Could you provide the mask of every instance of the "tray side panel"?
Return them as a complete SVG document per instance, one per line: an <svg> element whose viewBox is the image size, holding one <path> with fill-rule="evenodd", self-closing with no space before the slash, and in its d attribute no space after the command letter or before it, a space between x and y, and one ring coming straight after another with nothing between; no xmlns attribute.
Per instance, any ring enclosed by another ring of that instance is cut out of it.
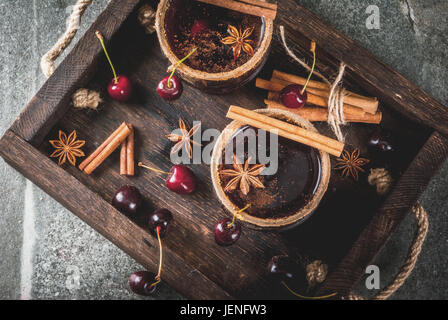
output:
<svg viewBox="0 0 448 320"><path fill-rule="evenodd" d="M362 276L365 272L365 268L370 264L387 241L392 232L396 229L409 211L410 206L418 201L418 199L434 175L448 156L448 139L436 132L428 139L428 140L410 166L400 179L391 194L378 212L357 240L352 248L335 270L329 276L320 290L321 295L327 292L337 292L344 297L348 295L355 284Z"/></svg>
<svg viewBox="0 0 448 320"><path fill-rule="evenodd" d="M128 218L119 212L97 194L90 190L74 177L53 162L28 143L9 130L8 130L0 141L0 153L8 163L28 178L97 231L148 269L155 273L158 267L158 241L146 231L134 223ZM163 277L174 288L190 298L197 299L232 299L230 295L220 287L195 268L191 268L181 257L165 246L164 251L165 260ZM180 279L186 279L186 281L177 281Z"/></svg>
<svg viewBox="0 0 448 320"><path fill-rule="evenodd" d="M62 117L70 106L71 102L71 95L79 88L85 85L95 71L96 64L99 57L102 52L102 48L95 34L96 29L100 31L106 39L110 39L119 29L128 16L134 9L140 0L112 0L111 2L87 31L83 37L32 99L24 110L12 125L11 130L24 139L34 144L38 144L47 133L50 128Z"/></svg>

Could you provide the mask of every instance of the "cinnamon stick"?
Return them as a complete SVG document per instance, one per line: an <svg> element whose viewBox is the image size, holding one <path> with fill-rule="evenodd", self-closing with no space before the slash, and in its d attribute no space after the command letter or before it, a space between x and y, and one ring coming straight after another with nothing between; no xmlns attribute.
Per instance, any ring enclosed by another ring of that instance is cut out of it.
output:
<svg viewBox="0 0 448 320"><path fill-rule="evenodd" d="M274 70L272 75L272 79L273 78L285 81L290 83L294 83L303 85L306 81L306 79L302 77L295 75L286 73L276 70ZM326 83L321 82L312 80L311 79L307 87L311 87L316 89L325 90L330 90L330 86ZM346 91L351 95L349 96L355 96L364 99L372 101L376 101L379 100L375 97L367 97L350 91Z"/></svg>
<svg viewBox="0 0 448 320"><path fill-rule="evenodd" d="M305 129L288 123L259 113L235 106L231 106L227 114L227 117L245 124L267 131L272 131L281 136L304 144L328 153L338 157L340 156L344 148L344 144L340 142L322 135L316 132Z"/></svg>
<svg viewBox="0 0 448 320"><path fill-rule="evenodd" d="M328 108L328 99L309 93L308 94L308 102L311 104L318 106L324 107ZM343 110L344 114L356 116L361 116L365 114L366 112L360 108L349 105L345 103L343 105Z"/></svg>
<svg viewBox="0 0 448 320"><path fill-rule="evenodd" d="M268 109L279 109L289 111L298 115L312 122L319 122L324 121L324 122L328 121L328 113L325 109L316 107L305 107L298 109L293 109L285 107L284 105L276 101L269 100L265 100ZM366 113L361 116L345 115L345 120L348 122L352 122L374 124L379 124L382 119L382 112L378 112L374 115Z"/></svg>
<svg viewBox="0 0 448 320"><path fill-rule="evenodd" d="M274 70L272 75L272 79L273 78L285 81L290 83L294 83L298 84L303 85L306 83L306 79L303 78L299 76L286 73L278 71L279 70ZM311 80L310 80L307 87L310 88L314 88L324 90L329 90L330 88L328 84L322 82ZM301 80L304 79L305 81Z"/></svg>
<svg viewBox="0 0 448 320"><path fill-rule="evenodd" d="M131 132L130 128L126 124L111 140L84 169L84 173L90 174L114 151L124 142ZM109 138L105 141L109 140L110 136Z"/></svg>
<svg viewBox="0 0 448 320"><path fill-rule="evenodd" d="M278 92L282 91L285 86L285 85L278 82L271 81L260 78L256 78L256 84L255 82L256 87L262 89L270 91Z"/></svg>
<svg viewBox="0 0 448 320"><path fill-rule="evenodd" d="M271 92L279 92L285 87L284 84L272 81L265 80L257 77L256 82L256 87L267 90ZM307 89L308 100L306 101L310 104L323 107L328 107L328 102L325 98L312 94L310 90ZM349 105L344 103L344 114L350 114L356 116L362 116L366 112L360 108ZM277 100L273 99L273 95L267 97L272 100Z"/></svg>
<svg viewBox="0 0 448 320"><path fill-rule="evenodd" d="M122 130L126 127L126 123L124 122L103 142L89 157L87 157L79 166L79 170L84 170L87 166L87 165L91 163L93 159L95 159L100 153L118 134Z"/></svg>
<svg viewBox="0 0 448 320"><path fill-rule="evenodd" d="M344 103L349 104L351 105L363 109L358 105L362 105L364 102L363 98L364 99L371 99L359 96L355 97L355 96L346 95L348 96L345 96ZM330 90L327 86L327 89L323 89L315 88L309 86L308 85L306 90L307 92L317 96L323 97L328 99L328 98L330 94ZM278 84L282 84L283 88L289 85L294 84L299 84L303 85L306 81L306 79L298 77L304 80L305 81L299 81L304 83L303 84L296 82L290 82L282 79L274 78L275 77L271 78L270 82ZM354 97L356 102L357 100L355 99L362 100L359 104L350 103L353 99ZM347 94L354 94L347 91ZM279 88L281 86L275 86ZM374 101L373 99L372 102Z"/></svg>
<svg viewBox="0 0 448 320"><path fill-rule="evenodd" d="M126 146L127 166L127 175L129 175L133 176L135 167L134 163L134 128L132 124L128 126L131 130L131 132L128 137L126 141Z"/></svg>
<svg viewBox="0 0 448 320"><path fill-rule="evenodd" d="M374 114L377 112L379 103L377 98L373 98L367 97L348 91L344 99L344 103L360 108L369 113ZM293 75L275 70L273 70L272 80L277 79L285 82L289 84L293 83L303 85L306 83L306 79L296 75ZM308 84L307 91L311 92L316 95L328 98L330 93L330 87L325 83L311 80Z"/></svg>
<svg viewBox="0 0 448 320"><path fill-rule="evenodd" d="M266 2L258 0L195 0L197 1L221 7L232 10L251 15L262 17L273 20L275 19L277 11L277 4L270 4Z"/></svg>
<svg viewBox="0 0 448 320"><path fill-rule="evenodd" d="M277 4L266 2L268 1L252 0L240 0L238 1L250 4L255 5L262 7L268 8L272 10L277 10Z"/></svg>
<svg viewBox="0 0 448 320"><path fill-rule="evenodd" d="M127 175L127 139L121 144L120 159L120 175Z"/></svg>
<svg viewBox="0 0 448 320"><path fill-rule="evenodd" d="M279 92L277 92L269 91L267 97L268 100L275 101L279 101L280 97L278 96L280 96Z"/></svg>

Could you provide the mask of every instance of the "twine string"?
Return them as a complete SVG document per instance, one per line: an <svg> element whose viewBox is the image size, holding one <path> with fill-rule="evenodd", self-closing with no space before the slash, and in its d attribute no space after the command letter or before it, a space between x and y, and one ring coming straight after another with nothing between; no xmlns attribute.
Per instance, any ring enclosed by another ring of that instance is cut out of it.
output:
<svg viewBox="0 0 448 320"><path fill-rule="evenodd" d="M376 190L379 195L383 196L387 194L391 188L393 183L393 179L391 175L387 169L383 168L374 168L376 169L371 169L368 178L368 183L371 185L376 187Z"/></svg>
<svg viewBox="0 0 448 320"><path fill-rule="evenodd" d="M288 46L286 40L284 28L283 26L279 26L280 30L281 38L283 45L288 55L294 60L298 63L309 72L311 71L311 67L306 63L302 60L297 57L294 53ZM321 78L324 82L330 86L331 84L329 80L318 71L315 70L314 73L317 76Z"/></svg>
<svg viewBox="0 0 448 320"><path fill-rule="evenodd" d="M343 141L344 139L340 126L346 124L343 109L344 99L346 95L345 89L340 85L344 74L346 65L343 63L340 64L339 72L336 78L332 84L331 84L329 97L328 100L328 122L339 141Z"/></svg>
<svg viewBox="0 0 448 320"><path fill-rule="evenodd" d="M415 216L417 220L417 228L412 245L409 250L408 255L403 266L402 266L400 271L387 287L374 297L371 300L385 300L387 299L402 286L413 270L417 261L427 234L429 225L427 211L418 203L412 207L412 212ZM358 295L352 293L347 298L351 300L364 300L364 298Z"/></svg>
<svg viewBox="0 0 448 320"><path fill-rule="evenodd" d="M42 71L47 78L53 74L55 70L55 66L54 62L60 55L68 46L71 42L76 34L80 26L81 18L85 11L88 7L94 0L78 0L74 7L73 11L69 18L69 21L67 29L64 33L58 40L54 46L42 57L41 62L41 67Z"/></svg>
<svg viewBox="0 0 448 320"><path fill-rule="evenodd" d="M344 136L340 127L346 123L343 110L344 100L346 93L345 89L341 85L342 80L345 72L346 65L341 61L338 74L335 80L331 82L322 74L318 71L314 71L314 74L322 79L330 88L330 92L328 100L328 123L334 133L339 141L344 142ZM290 57L308 71L311 72L311 67L301 59L297 57L287 44L285 35L284 26L279 26L283 46Z"/></svg>

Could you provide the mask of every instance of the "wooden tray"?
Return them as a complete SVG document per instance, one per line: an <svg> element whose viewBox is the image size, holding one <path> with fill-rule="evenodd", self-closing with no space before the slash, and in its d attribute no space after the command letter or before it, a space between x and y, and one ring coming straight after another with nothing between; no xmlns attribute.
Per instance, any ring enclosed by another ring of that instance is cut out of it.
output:
<svg viewBox="0 0 448 320"><path fill-rule="evenodd" d="M182 197L167 191L161 178L147 171L137 170L137 175L131 178L119 176L119 151L110 157L90 177L70 165L59 166L49 155L52 149L47 140L56 138L59 129L69 132L75 128L80 138L87 141L84 151L90 154L123 120L133 123L137 129L137 159L165 170L170 168L169 153L172 144L164 136L176 127L179 116L190 122L200 120L204 129L211 128L223 129L229 121L224 117L229 105L234 104L254 109L262 107L265 94L251 83L231 95L211 96L187 86L181 99L173 103L167 103L159 98L155 90L156 84L166 73L167 61L162 55L155 35L147 36L137 22L136 11L141 4L139 0L113 0L50 78L39 91L0 141L0 152L6 161L103 235L151 271L156 271L158 260L158 245L147 229L143 218L133 221L110 206L111 198L116 189L123 184L135 184L145 196L148 213L154 208L166 207L172 211L175 218L170 234L165 239L164 281L189 298L204 299L290 297L283 291L275 291L265 275L266 264L273 255L288 254L294 257L318 258L329 264L330 274L320 289L320 293L338 292L341 298L348 293L422 192L448 153L448 112L446 108L342 34L291 0L281 1L276 24L285 26L290 44L300 56L307 56L310 38L318 43L318 69L326 75L333 75L341 60L349 66L344 83L349 89L379 98L384 115L383 127L396 131L402 142L393 163L397 183L387 198L381 200L365 182L356 184L334 172L327 197L312 218L297 228L284 233L266 233L246 229L236 245L226 248L217 247L212 230L215 223L226 214L213 192L208 165L191 166L200 181L199 190L192 196ZM130 76L137 89L133 103L121 104L107 98L100 112L79 111L70 106L70 97L78 88L86 86L104 92L111 75L95 33L99 29L110 42L110 52L119 71ZM288 61L276 36L269 61L261 76L268 78L274 68L285 71L302 70ZM369 156L364 143L376 126L355 124L345 129L349 144L360 147L363 154ZM326 124L317 126L322 133L329 134Z"/></svg>

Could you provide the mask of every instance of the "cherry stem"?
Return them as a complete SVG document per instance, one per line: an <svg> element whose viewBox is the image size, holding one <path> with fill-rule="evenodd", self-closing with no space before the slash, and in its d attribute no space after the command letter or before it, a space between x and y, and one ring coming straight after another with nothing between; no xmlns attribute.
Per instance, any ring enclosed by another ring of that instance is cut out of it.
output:
<svg viewBox="0 0 448 320"><path fill-rule="evenodd" d="M304 296L297 293L288 287L284 281L280 282L283 284L290 293L302 299L314 299L312 300L326 299L334 296L337 295L337 292L324 296L314 297Z"/></svg>
<svg viewBox="0 0 448 320"><path fill-rule="evenodd" d="M233 227L236 221L236 216L247 209L252 205L250 204L246 205L243 209L240 209L237 213L233 215L233 219L232 219L231 223L228 224L228 228L229 228Z"/></svg>
<svg viewBox="0 0 448 320"><path fill-rule="evenodd" d="M190 53L180 60L178 61L176 65L173 69L168 79L167 84L168 88L172 87L171 86L171 80L177 68L187 59L198 49L196 48L194 48Z"/></svg>
<svg viewBox="0 0 448 320"><path fill-rule="evenodd" d="M106 48L104 41L104 39L102 35L99 31L96 31L96 35L98 38L102 46L109 63L113 72L115 84L119 83L118 82L118 78L116 72L109 55Z"/></svg>
<svg viewBox="0 0 448 320"><path fill-rule="evenodd" d="M313 64L310 73L304 86L301 92L302 96L303 95L311 78L311 77L314 72L315 67L316 63L316 44L313 40L311 43L311 48L310 50L313 54Z"/></svg>
<svg viewBox="0 0 448 320"><path fill-rule="evenodd" d="M155 278L156 282L152 283L150 287L154 287L156 285L161 282L162 265L163 261L163 255L162 244L160 235L161 227L159 226L158 225L156 229L157 233L157 237L159 242L159 264L158 273Z"/></svg>
<svg viewBox="0 0 448 320"><path fill-rule="evenodd" d="M165 174L170 174L170 172L168 172L161 170L150 167L145 165L141 162L139 162L138 165L140 167L142 167L155 172Z"/></svg>

